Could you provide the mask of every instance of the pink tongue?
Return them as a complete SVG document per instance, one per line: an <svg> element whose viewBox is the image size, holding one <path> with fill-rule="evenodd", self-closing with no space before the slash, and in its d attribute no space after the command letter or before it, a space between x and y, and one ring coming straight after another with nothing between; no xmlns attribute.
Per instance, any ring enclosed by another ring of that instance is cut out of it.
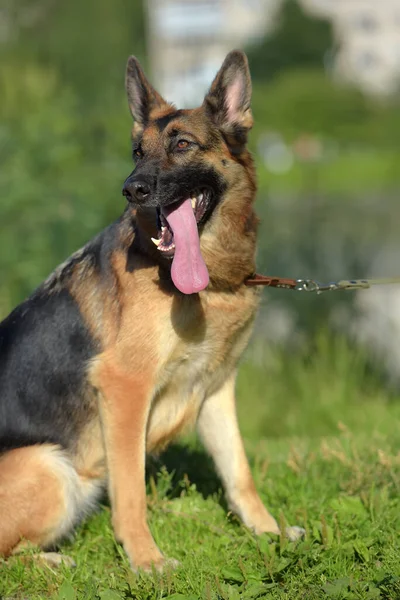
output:
<svg viewBox="0 0 400 600"><path fill-rule="evenodd" d="M199 292L207 287L209 280L209 274L200 251L200 243L198 233L196 218L195 218L190 199L187 199L177 206L165 208L163 212L174 235L175 251L171 271L172 279L175 285L182 293L189 294Z"/></svg>

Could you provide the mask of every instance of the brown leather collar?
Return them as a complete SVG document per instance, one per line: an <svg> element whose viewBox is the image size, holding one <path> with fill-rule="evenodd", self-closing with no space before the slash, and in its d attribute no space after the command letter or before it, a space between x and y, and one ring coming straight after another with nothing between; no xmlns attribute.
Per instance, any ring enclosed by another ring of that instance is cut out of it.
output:
<svg viewBox="0 0 400 600"><path fill-rule="evenodd" d="M280 288L291 289L297 289L298 285L298 280L294 279L277 277L266 276L256 273L251 276L247 278L243 283L247 286L263 286Z"/></svg>

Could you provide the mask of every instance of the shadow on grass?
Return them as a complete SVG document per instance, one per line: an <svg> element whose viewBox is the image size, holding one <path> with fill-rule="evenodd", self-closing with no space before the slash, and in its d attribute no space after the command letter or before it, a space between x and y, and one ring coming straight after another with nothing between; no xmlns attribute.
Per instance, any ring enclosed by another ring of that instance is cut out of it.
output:
<svg viewBox="0 0 400 600"><path fill-rule="evenodd" d="M170 485L167 494L169 498L179 497L182 490L190 485L195 484L197 491L205 498L216 494L221 496L222 483L216 473L213 462L209 456L202 450L188 445L172 444L169 448L158 457L150 457L147 462L146 477L147 484L153 478L157 488L161 483L161 479L165 477L162 472L163 466L169 474L170 480ZM223 505L223 499L219 502Z"/></svg>
<svg viewBox="0 0 400 600"><path fill-rule="evenodd" d="M146 483L147 491L151 492L151 479L153 479L156 486L161 493L170 499L176 498L181 495L182 490L193 484L204 499L210 496L218 496L218 503L227 511L227 507L222 490L222 484L215 470L213 462L204 450L183 444L173 444L158 456L147 456L146 461ZM111 508L111 504L108 494L105 492L101 500L101 505Z"/></svg>

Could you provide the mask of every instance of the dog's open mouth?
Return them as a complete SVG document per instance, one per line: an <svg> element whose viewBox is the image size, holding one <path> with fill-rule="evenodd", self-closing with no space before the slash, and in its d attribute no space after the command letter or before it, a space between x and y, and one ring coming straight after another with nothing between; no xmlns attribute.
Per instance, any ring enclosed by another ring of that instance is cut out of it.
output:
<svg viewBox="0 0 400 600"><path fill-rule="evenodd" d="M159 251L168 257L174 257L171 269L171 275L176 287L185 294L191 294L203 290L209 284L209 275L200 251L200 243L198 231L198 226L204 218L211 204L212 194L206 189L192 191L189 198L185 198L158 210L158 239L152 239Z"/></svg>
<svg viewBox="0 0 400 600"><path fill-rule="evenodd" d="M162 252L166 256L172 258L175 250L174 235L173 231L169 224L165 214L171 208L176 205L174 204L162 209L157 209L157 219L158 239L152 238L153 243L157 246L158 250ZM190 201L197 224L200 224L210 205L211 201L211 192L205 188L201 190L194 190L191 194ZM180 204L186 200L176 202L176 204Z"/></svg>

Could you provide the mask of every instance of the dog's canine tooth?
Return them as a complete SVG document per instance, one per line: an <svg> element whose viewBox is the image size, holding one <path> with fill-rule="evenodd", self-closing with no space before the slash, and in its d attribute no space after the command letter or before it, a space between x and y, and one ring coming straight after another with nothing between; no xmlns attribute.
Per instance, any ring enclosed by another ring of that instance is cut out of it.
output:
<svg viewBox="0 0 400 600"><path fill-rule="evenodd" d="M160 245L161 241L161 239L156 239L152 237L151 236L151 241L158 247Z"/></svg>

